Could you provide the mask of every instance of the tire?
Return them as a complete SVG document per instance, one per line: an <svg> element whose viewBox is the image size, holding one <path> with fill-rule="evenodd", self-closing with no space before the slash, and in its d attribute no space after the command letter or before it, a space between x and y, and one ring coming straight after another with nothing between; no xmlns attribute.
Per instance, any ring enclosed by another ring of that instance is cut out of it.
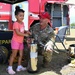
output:
<svg viewBox="0 0 75 75"><path fill-rule="evenodd" d="M0 46L0 61L1 59L0 63L6 63L8 56L8 49L6 47L2 46Z"/></svg>

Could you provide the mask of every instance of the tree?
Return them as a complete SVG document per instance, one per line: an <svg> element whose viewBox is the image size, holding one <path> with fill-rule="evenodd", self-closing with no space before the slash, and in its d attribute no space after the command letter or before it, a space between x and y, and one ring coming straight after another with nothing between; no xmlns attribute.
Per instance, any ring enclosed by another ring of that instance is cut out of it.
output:
<svg viewBox="0 0 75 75"><path fill-rule="evenodd" d="M71 28L75 28L75 23L71 23Z"/></svg>

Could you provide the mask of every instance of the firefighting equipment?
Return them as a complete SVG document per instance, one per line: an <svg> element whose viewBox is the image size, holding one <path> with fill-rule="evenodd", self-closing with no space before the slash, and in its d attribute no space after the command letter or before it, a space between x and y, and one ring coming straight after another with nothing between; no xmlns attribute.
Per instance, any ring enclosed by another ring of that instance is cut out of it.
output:
<svg viewBox="0 0 75 75"><path fill-rule="evenodd" d="M28 72L33 72L31 73L37 72L37 60L38 62L37 57L38 57L37 48L37 44L33 42L30 44L30 59L28 63Z"/></svg>

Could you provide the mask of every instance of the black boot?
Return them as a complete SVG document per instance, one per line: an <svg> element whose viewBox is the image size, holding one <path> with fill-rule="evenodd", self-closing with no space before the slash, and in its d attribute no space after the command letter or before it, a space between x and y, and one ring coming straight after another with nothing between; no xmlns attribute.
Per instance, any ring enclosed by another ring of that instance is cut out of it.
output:
<svg viewBox="0 0 75 75"><path fill-rule="evenodd" d="M42 67L47 68L48 68L50 63L47 61L43 60L43 62Z"/></svg>

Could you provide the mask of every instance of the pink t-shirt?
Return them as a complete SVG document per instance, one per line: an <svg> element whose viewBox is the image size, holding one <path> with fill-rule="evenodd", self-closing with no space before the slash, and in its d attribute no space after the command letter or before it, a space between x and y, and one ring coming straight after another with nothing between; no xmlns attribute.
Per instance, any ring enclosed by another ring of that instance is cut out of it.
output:
<svg viewBox="0 0 75 75"><path fill-rule="evenodd" d="M21 24L17 22L16 21L13 25L13 35L12 40L16 41L20 43L22 43L24 38L24 36L17 35L15 31L15 29L17 29L21 32L24 33L24 23Z"/></svg>

